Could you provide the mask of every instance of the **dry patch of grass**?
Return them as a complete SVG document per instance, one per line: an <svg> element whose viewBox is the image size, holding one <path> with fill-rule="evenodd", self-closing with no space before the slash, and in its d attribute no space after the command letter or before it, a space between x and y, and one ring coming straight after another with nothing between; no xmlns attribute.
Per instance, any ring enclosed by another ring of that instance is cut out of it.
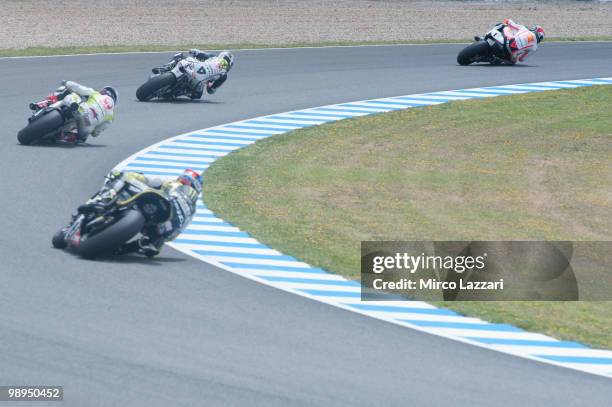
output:
<svg viewBox="0 0 612 407"><path fill-rule="evenodd" d="M421 109L412 109L328 124L273 137L231 154L214 163L205 174L205 202L219 215L246 230L262 242L316 266L354 278L358 276L360 240L609 240L612 226L612 117L609 110L612 103L612 86L584 88L450 103ZM607 302L573 303L518 302L508 303L465 303L443 304L465 313L508 322L554 335L612 348L612 319Z"/></svg>

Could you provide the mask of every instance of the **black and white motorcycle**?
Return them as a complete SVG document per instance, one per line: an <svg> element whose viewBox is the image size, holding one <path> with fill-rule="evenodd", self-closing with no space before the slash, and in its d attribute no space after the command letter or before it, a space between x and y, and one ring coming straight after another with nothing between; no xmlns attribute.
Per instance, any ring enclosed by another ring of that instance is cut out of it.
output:
<svg viewBox="0 0 612 407"><path fill-rule="evenodd" d="M216 80L226 73L228 67L224 65L225 61L220 58L214 57L201 61L192 56L186 56L182 53L178 53L166 64L152 70L152 74L147 81L137 89L136 94L139 101L147 101L154 98L171 99L181 96L188 96L192 97L198 94L198 89L201 92L203 86Z"/></svg>
<svg viewBox="0 0 612 407"><path fill-rule="evenodd" d="M174 203L166 194L143 183L135 180L125 182L121 192L95 212L90 206L81 206L68 225L57 232L52 239L53 246L58 249L70 249L85 258L93 258L105 255L122 254L122 248L131 242L148 236L148 231L170 220L174 211Z"/></svg>
<svg viewBox="0 0 612 407"><path fill-rule="evenodd" d="M463 49L457 56L457 62L461 65L469 65L473 63L484 62L488 62L492 64L502 64L508 60L507 39L500 24L485 34L483 37L475 37L476 42Z"/></svg>

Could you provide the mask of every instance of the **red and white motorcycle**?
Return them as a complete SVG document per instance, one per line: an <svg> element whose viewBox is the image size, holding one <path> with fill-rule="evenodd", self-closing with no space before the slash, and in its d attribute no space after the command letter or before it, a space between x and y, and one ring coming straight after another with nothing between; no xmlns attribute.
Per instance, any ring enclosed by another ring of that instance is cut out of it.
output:
<svg viewBox="0 0 612 407"><path fill-rule="evenodd" d="M54 142L58 141L75 143L79 140L77 136L78 133L76 120L72 114L79 108L80 98L79 96L74 103L67 107L61 102L64 97L71 93L64 85L43 100L35 103L30 103L29 107L33 112L32 116L28 119L28 125L18 132L17 138L21 144L26 145L38 142Z"/></svg>
<svg viewBox="0 0 612 407"><path fill-rule="evenodd" d="M457 56L457 62L461 65L467 65L480 62L488 62L492 64L501 64L508 61L508 57L507 44L508 40L503 30L503 25L498 25L488 32L482 37L475 37L476 42L463 49Z"/></svg>

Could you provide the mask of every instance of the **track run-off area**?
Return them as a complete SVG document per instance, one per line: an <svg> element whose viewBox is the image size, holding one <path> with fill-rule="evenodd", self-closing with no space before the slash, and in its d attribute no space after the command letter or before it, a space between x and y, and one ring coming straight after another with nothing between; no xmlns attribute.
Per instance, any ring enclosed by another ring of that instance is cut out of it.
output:
<svg viewBox="0 0 612 407"><path fill-rule="evenodd" d="M74 208L97 190L107 172L127 156L174 135L254 117L310 107L400 95L521 83L609 77L611 43L550 43L523 67L456 67L454 59L462 45L397 46L241 51L227 84L210 100L145 103L135 102L134 91L146 78L150 68L166 60L169 54L134 54L0 60L3 121L5 133L2 161L5 179L2 261L2 314L0 329L3 341L1 382L9 384L63 384L67 405L98 404L164 405L389 405L453 403L459 405L516 405L604 405L612 394L612 385L609 379L522 359L371 319L262 285L168 249L153 261L135 256L100 262L85 261L50 248L50 236L67 221ZM23 147L17 145L15 134L25 123L28 103L56 87L61 79L75 80L90 86L116 85L120 93L117 119L111 128L87 147Z"/></svg>

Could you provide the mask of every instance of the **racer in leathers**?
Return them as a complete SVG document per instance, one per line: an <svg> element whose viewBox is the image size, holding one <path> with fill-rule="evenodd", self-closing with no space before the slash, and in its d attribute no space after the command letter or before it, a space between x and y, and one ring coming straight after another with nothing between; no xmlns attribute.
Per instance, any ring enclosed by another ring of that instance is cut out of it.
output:
<svg viewBox="0 0 612 407"><path fill-rule="evenodd" d="M70 142L85 142L89 135L96 137L113 121L118 97L117 91L112 86L106 86L99 91L79 84L72 81L62 81L62 86L56 90L54 94L49 96L45 101L30 105L31 110L37 110L46 107L50 104L60 101L62 105L71 108L73 117L76 119L77 127L76 132L71 132L64 134L63 141Z"/></svg>
<svg viewBox="0 0 612 407"><path fill-rule="evenodd" d="M141 185L145 188L151 188L159 190L170 199L173 207L171 219L167 222L155 225L147 230L143 230L141 238L123 246L118 254L123 254L135 252L151 257L157 255L165 242L173 240L187 227L196 211L196 203L202 191L202 180L201 175L191 169L187 169L177 178L166 182L156 178L150 178L141 173L131 172L113 171L106 176L105 182L100 191L85 204L78 208L78 213L100 213L104 211L106 205L110 202L119 194L124 193L129 194L124 187L129 183L133 186Z"/></svg>
<svg viewBox="0 0 612 407"><path fill-rule="evenodd" d="M537 25L528 28L514 22L510 19L504 19L502 23L497 24L495 28L502 31L507 39L506 47L507 55L507 62L511 64L522 62L530 55L536 51L539 43L544 39L545 33L542 27Z"/></svg>
<svg viewBox="0 0 612 407"><path fill-rule="evenodd" d="M197 49L192 49L188 51L190 56L197 59L202 62L208 61L211 69L211 74L215 75L215 79L209 81L205 84L202 82L199 83L193 93L190 95L192 99L199 99L203 95L204 85L208 94L214 94L219 87L227 80L227 75L233 66L234 62L234 55L228 51L224 51L218 54L211 53L207 53Z"/></svg>

